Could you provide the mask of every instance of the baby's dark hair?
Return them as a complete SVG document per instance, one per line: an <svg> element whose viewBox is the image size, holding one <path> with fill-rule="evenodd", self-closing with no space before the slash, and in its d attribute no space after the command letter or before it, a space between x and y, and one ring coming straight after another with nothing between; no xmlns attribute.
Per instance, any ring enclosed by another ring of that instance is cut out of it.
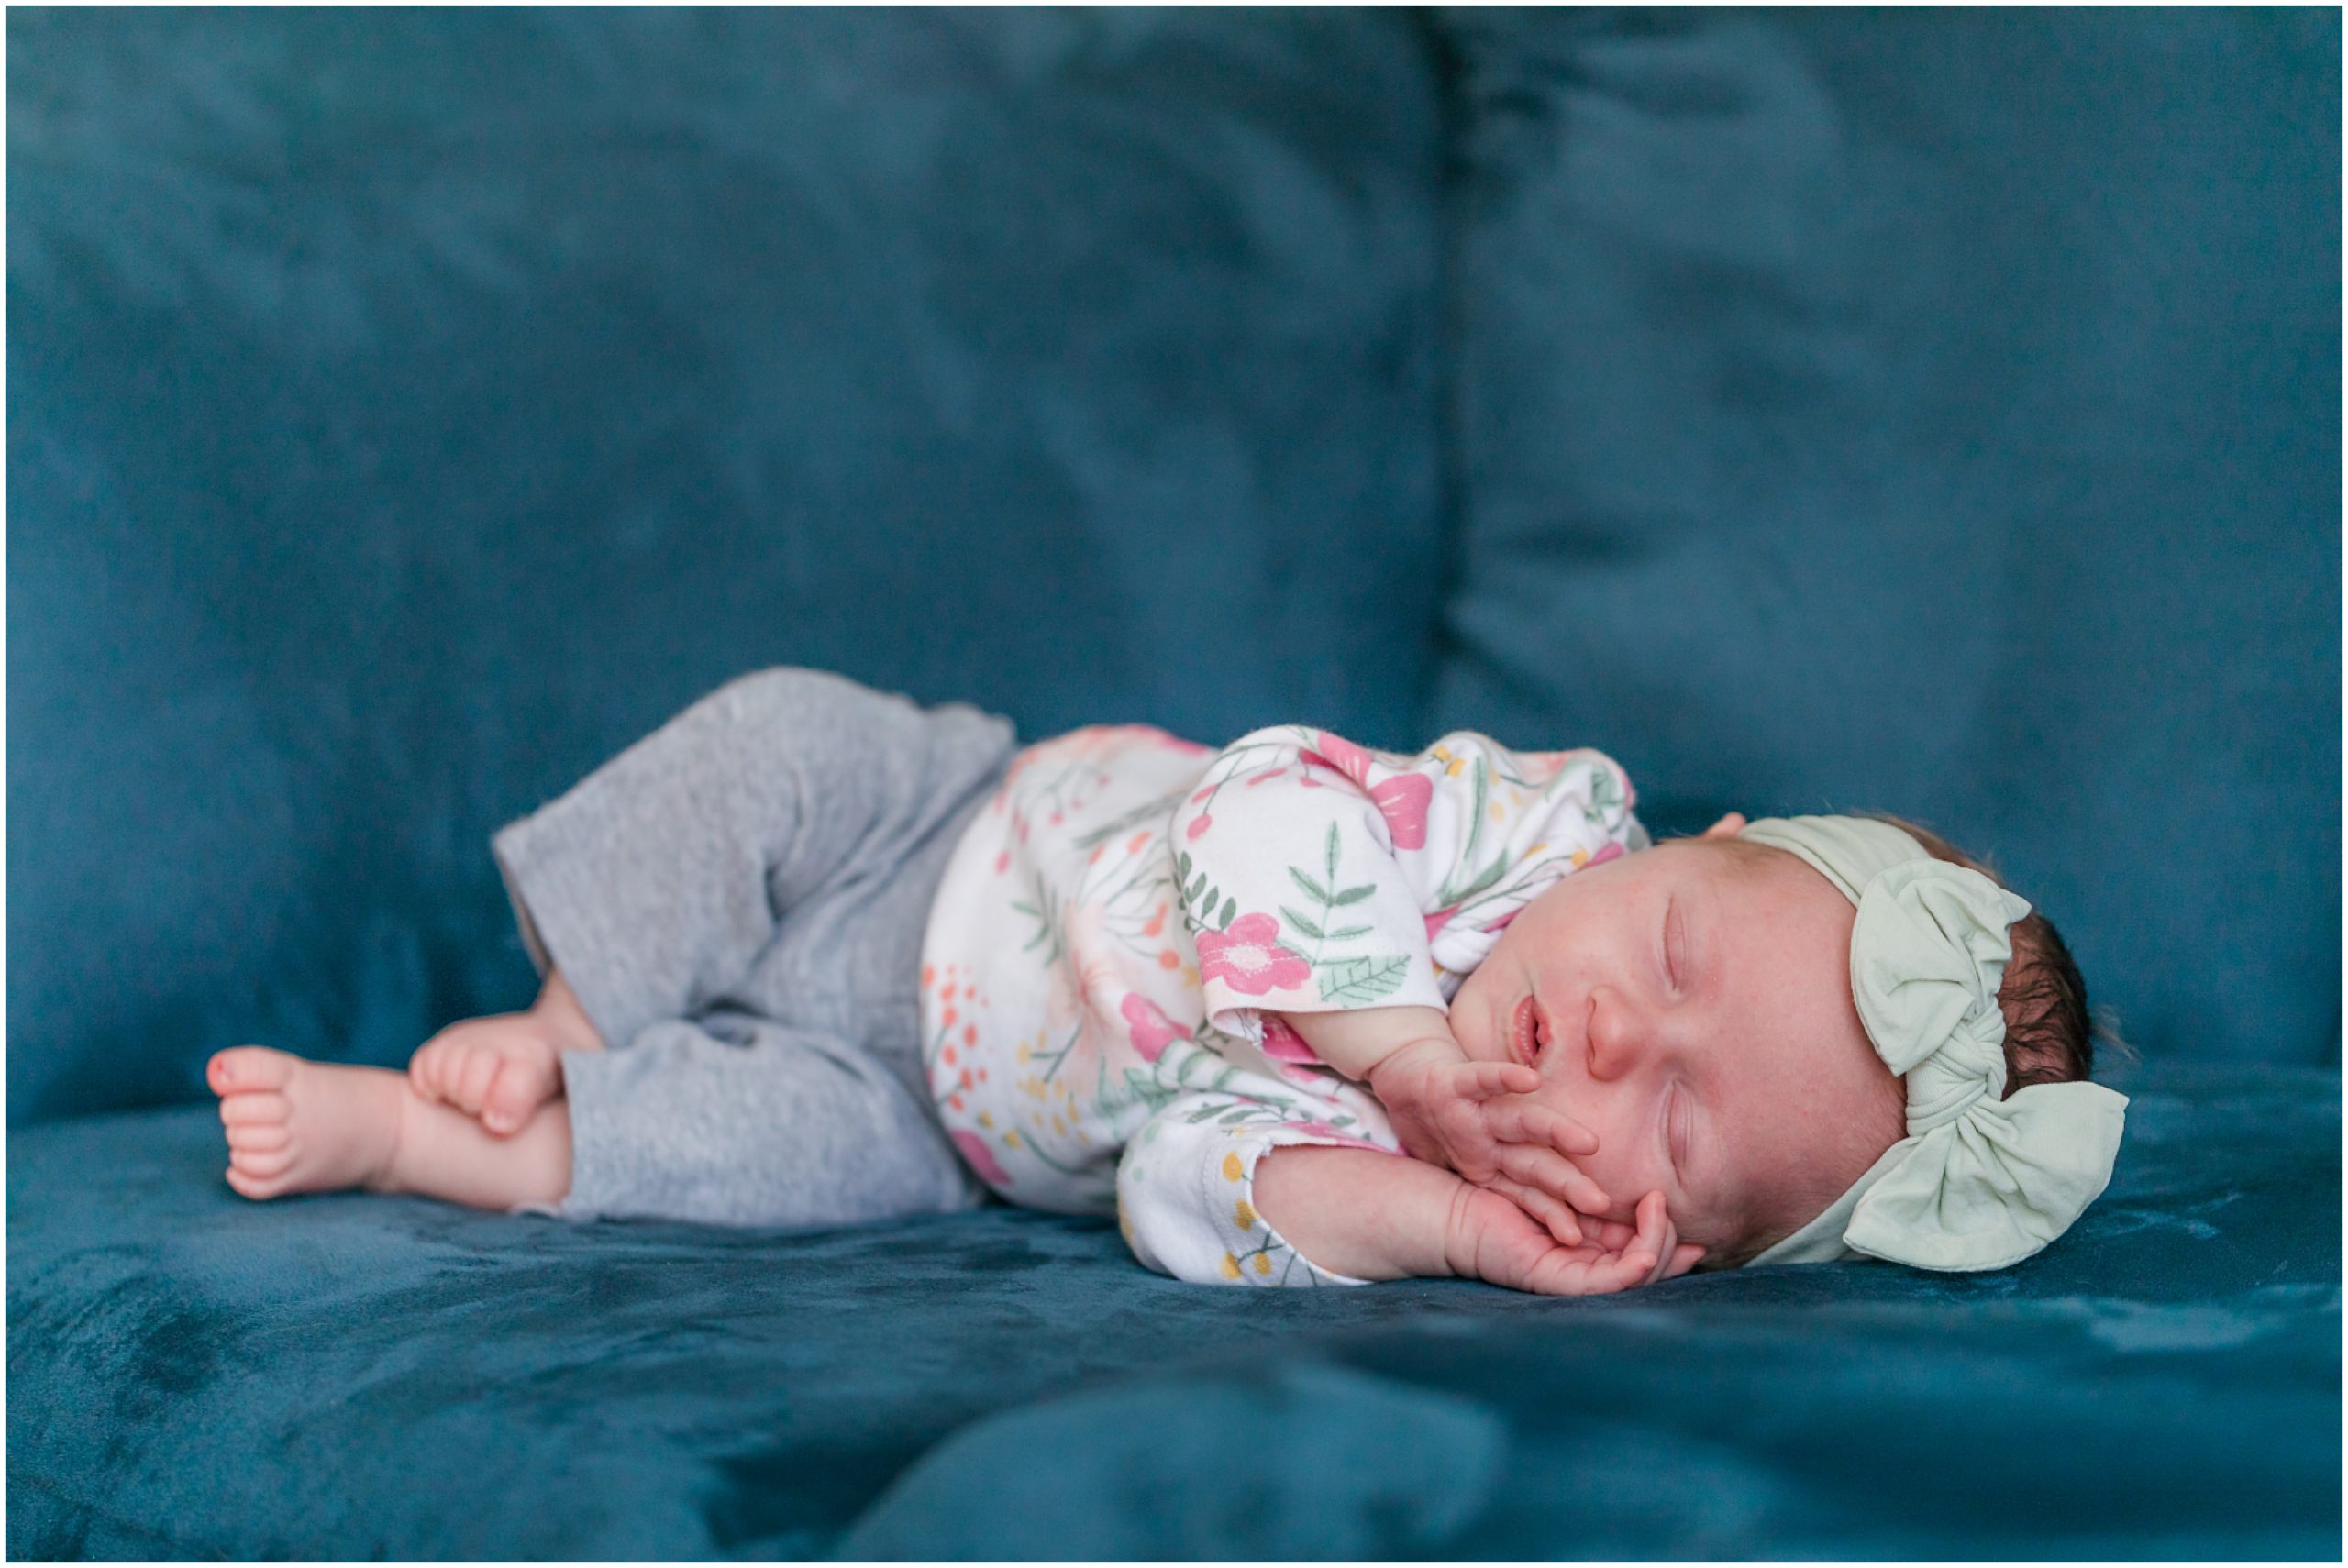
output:
<svg viewBox="0 0 2348 1568"><path fill-rule="evenodd" d="M2090 1012L2084 979L2060 933L2033 900L2032 911L2009 929L2012 953L2000 984L1999 1001L2006 1021L2004 1046L2007 1074L2001 1099L2031 1085L2088 1080L2091 1075L2099 1042L2132 1064L2139 1055L2108 1022ZM1972 857L1918 823L1886 813L1857 812L1907 832L1934 857L1977 871L2002 888L2008 885L1991 862ZM1742 1244L1706 1258L1700 1266L1708 1271L1739 1267L1793 1231L1784 1229L1747 1238ZM1741 852L1784 853L1735 837L1710 841ZM1896 1077L1893 1081L1904 1114L1905 1088Z"/></svg>

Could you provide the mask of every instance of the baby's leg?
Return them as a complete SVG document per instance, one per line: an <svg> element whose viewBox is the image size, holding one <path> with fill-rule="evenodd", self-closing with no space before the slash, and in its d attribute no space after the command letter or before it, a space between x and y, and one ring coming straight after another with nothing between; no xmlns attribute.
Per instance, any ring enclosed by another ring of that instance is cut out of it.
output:
<svg viewBox="0 0 2348 1568"><path fill-rule="evenodd" d="M958 703L930 710L827 672L781 666L731 680L597 768L559 799L498 831L491 842L526 944L541 974L559 969L594 1031L616 1052L649 1025L754 999L739 994L790 920L837 894L868 900L870 878L920 845L1013 747L1010 723ZM894 990L903 975L839 973L842 994Z"/></svg>
<svg viewBox="0 0 2348 1568"><path fill-rule="evenodd" d="M227 1183L251 1199L360 1187L384 1193L413 1193L500 1211L523 1203L559 1203L570 1186L571 1143L568 1106L560 1098L546 1103L517 1132L493 1137L471 1115L418 1094L404 1073L381 1068L315 1062L267 1047L241 1046L216 1053L207 1067L208 1083L219 1096L230 1152Z"/></svg>
<svg viewBox="0 0 2348 1568"><path fill-rule="evenodd" d="M662 1219L708 1224L791 1227L839 1224L960 1210L981 1198L944 1133L903 1080L878 1057L844 1039L726 1008L696 1019L663 1021L642 1031L624 1050L564 1056L574 1177L559 1217Z"/></svg>

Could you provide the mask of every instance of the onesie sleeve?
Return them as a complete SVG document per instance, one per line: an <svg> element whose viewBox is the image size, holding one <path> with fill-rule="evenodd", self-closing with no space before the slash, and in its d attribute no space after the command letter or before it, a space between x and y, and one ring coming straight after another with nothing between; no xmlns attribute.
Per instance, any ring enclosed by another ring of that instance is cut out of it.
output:
<svg viewBox="0 0 2348 1568"><path fill-rule="evenodd" d="M1269 1098L1232 1092L1206 1092L1182 1096L1163 1106L1128 1144L1120 1160L1117 1184L1119 1225L1138 1261L1154 1270L1188 1282L1275 1286L1311 1286L1372 1283L1320 1267L1302 1256L1264 1220L1253 1202L1253 1179L1257 1162L1274 1148L1301 1144L1359 1147L1404 1157L1385 1131L1357 1121L1342 1128L1312 1113L1328 1110L1307 1100L1277 1103Z"/></svg>
<svg viewBox="0 0 2348 1568"><path fill-rule="evenodd" d="M1262 1048L1265 1011L1306 1012L1405 1006L1444 1007L1517 912L1561 876L1648 844L1631 811L1635 793L1620 766L1593 749L1517 754L1476 731L1453 731L1414 756L1368 750L1323 729L1287 724L1252 731L1220 752L1170 821L1180 905L1195 942L1208 1023Z"/></svg>

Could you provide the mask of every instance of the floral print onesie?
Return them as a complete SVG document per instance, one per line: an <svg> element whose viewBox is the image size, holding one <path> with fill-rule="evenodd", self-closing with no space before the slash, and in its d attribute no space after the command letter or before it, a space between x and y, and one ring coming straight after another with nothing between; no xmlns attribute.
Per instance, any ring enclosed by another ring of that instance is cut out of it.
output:
<svg viewBox="0 0 2348 1568"><path fill-rule="evenodd" d="M1455 731L1413 756L1371 750L1302 724L1257 729L1218 752L1146 725L1091 726L1026 746L955 848L929 913L921 954L924 1049L933 1094L950 1138L976 1174L1006 1200L1050 1210L1117 1213L1125 1239L1143 1264L1184 1280L1293 1286L1361 1282L1314 1266L1267 1224L1251 1201L1254 1167L1270 1148L1310 1143L1402 1152L1377 1099L1323 1064L1277 1013L1447 1003L1517 912L1562 875L1648 845L1620 766L1594 750L1514 754L1476 731Z"/></svg>

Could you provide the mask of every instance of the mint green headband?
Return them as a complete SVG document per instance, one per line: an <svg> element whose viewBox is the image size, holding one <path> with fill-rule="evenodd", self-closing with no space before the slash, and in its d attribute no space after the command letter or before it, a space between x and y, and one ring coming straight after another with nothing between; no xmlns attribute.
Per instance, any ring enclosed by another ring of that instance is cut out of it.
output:
<svg viewBox="0 0 2348 1568"><path fill-rule="evenodd" d="M2106 1087L2082 1081L2027 1086L2003 1100L2005 1021L1997 998L2011 951L2009 930L2032 906L1977 871L1932 856L1911 834L1883 822L1844 815L1761 819L1744 827L1741 838L1789 850L1819 871L1857 907L1849 958L1853 994L1866 1032L1884 1063L1905 1080L1907 1133L1822 1214L1752 1260L1755 1264L1818 1262L1866 1254L1942 1272L2002 1268L2034 1254L2065 1231L2110 1182L2128 1099Z"/></svg>

